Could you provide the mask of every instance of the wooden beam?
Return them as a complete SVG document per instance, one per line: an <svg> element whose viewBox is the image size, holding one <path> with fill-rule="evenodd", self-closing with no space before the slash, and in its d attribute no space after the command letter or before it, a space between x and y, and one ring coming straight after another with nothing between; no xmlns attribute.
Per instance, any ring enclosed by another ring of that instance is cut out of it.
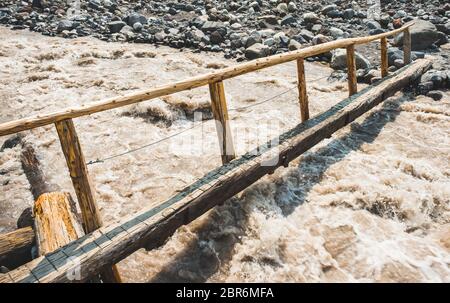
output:
<svg viewBox="0 0 450 303"><path fill-rule="evenodd" d="M229 124L229 120L227 107L225 95L223 81L218 82L209 84L210 95L211 99L211 105L214 118L216 123L216 127L218 136L221 153L222 162L224 165L236 157L235 153L232 137L231 129Z"/></svg>
<svg viewBox="0 0 450 303"><path fill-rule="evenodd" d="M308 98L306 84L305 72L304 63L304 59L300 57L297 61L298 86L301 117L301 121L304 122L309 119L309 111Z"/></svg>
<svg viewBox="0 0 450 303"><path fill-rule="evenodd" d="M42 194L35 202L33 211L35 218L35 226L37 250L39 256L41 256L52 252L59 248L72 242L83 236L84 234L82 227L76 215L76 207L69 194L67 193L54 192Z"/></svg>
<svg viewBox="0 0 450 303"><path fill-rule="evenodd" d="M404 65L411 63L411 36L409 28L405 28L403 34L404 32L403 42L404 60Z"/></svg>
<svg viewBox="0 0 450 303"><path fill-rule="evenodd" d="M357 83L356 68L355 49L354 45L349 45L347 48L347 60L348 80L348 84L349 96L351 96L357 93Z"/></svg>
<svg viewBox="0 0 450 303"><path fill-rule="evenodd" d="M61 145L66 161L81 211L83 219L84 230L88 233L93 231L102 225L100 214L95 200L94 193L83 153L81 147L73 122L70 118L69 120L60 121L55 124Z"/></svg>
<svg viewBox="0 0 450 303"><path fill-rule="evenodd" d="M388 70L389 66L388 61L388 42L386 37L382 37L384 38L381 38L381 75L383 78L387 76L388 74Z"/></svg>
<svg viewBox="0 0 450 303"><path fill-rule="evenodd" d="M82 269L81 274L82 280L87 280L106 266L116 263L142 247L153 248L173 233L177 228L194 220L213 207L225 201L246 188L268 173L299 156L325 138L329 137L338 130L347 125L404 87L414 83L432 64L430 60L421 59L408 66L399 70L372 87L368 87L357 95L341 102L326 112L319 115L283 134L283 139L278 147L278 163L273 166L261 165L265 155L246 155L232 161L228 164L209 173L203 178L191 185L175 196L156 207L148 208L134 215L125 218L118 222L102 228L58 250L52 254L41 257L10 273L8 277L0 278L0 282L69 282L65 273L74 269L75 265L67 261L67 257L78 256Z"/></svg>
<svg viewBox="0 0 450 303"><path fill-rule="evenodd" d="M85 160L77 134L72 119L65 120L56 122L55 124L62 148L77 197L81 211L83 222L84 231L87 233L92 232L102 226L102 220L95 200L94 193ZM117 279L119 276L117 269L114 265L111 271L108 269L102 273L102 280L106 282L121 282Z"/></svg>
<svg viewBox="0 0 450 303"><path fill-rule="evenodd" d="M24 227L26 228L21 228L14 231L3 234L0 234L0 265L8 268L9 269L13 269L30 261L32 258L31 250L35 242L35 235L32 227Z"/></svg>
<svg viewBox="0 0 450 303"><path fill-rule="evenodd" d="M150 89L141 91L118 97L109 98L101 101L79 106L68 108L57 112L25 118L0 124L0 136L6 135L42 126L69 119L104 111L148 100L213 83L265 68L295 60L325 53L338 48L345 48L350 45L363 44L378 40L382 38L394 35L403 31L415 23L411 22L399 29L377 35L355 38L341 39L313 46L298 50L259 59L222 69L218 71Z"/></svg>

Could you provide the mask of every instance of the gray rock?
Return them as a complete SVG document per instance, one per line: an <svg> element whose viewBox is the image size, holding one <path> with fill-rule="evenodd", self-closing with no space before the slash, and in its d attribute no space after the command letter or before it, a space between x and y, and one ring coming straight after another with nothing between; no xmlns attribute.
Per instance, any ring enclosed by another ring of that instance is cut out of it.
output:
<svg viewBox="0 0 450 303"><path fill-rule="evenodd" d="M331 40L330 38L321 34L319 34L315 36L312 40L312 45L316 45L321 44L328 42L332 41Z"/></svg>
<svg viewBox="0 0 450 303"><path fill-rule="evenodd" d="M330 4L332 5L328 5L322 8L322 13L325 14L329 13L330 11L337 10L338 8L336 4Z"/></svg>
<svg viewBox="0 0 450 303"><path fill-rule="evenodd" d="M297 11L297 7L295 3L296 2L289 2L288 7L288 11L292 13L292 12L296 12Z"/></svg>
<svg viewBox="0 0 450 303"><path fill-rule="evenodd" d="M352 19L355 15L355 11L352 9L346 9L343 13L343 18L348 20Z"/></svg>
<svg viewBox="0 0 450 303"><path fill-rule="evenodd" d="M270 52L270 48L266 45L264 45L260 43L255 43L257 44L254 44L245 50L245 57L250 60L251 60L268 56Z"/></svg>
<svg viewBox="0 0 450 303"><path fill-rule="evenodd" d="M125 17L123 21L125 21L129 26L133 27L134 24L138 22L144 25L148 23L148 21L146 17L137 13L133 13Z"/></svg>
<svg viewBox="0 0 450 303"><path fill-rule="evenodd" d="M108 27L110 32L112 33L116 33L120 32L120 31L126 24L125 22L121 21L112 21L107 24Z"/></svg>
<svg viewBox="0 0 450 303"><path fill-rule="evenodd" d="M343 37L344 33L345 32L340 29L335 27L331 27L330 29L329 27L329 33L332 37L336 39L342 37Z"/></svg>
<svg viewBox="0 0 450 303"><path fill-rule="evenodd" d="M380 29L381 27L380 23L376 22L378 21L371 20L370 21L366 23L367 28L371 30L376 29Z"/></svg>
<svg viewBox="0 0 450 303"><path fill-rule="evenodd" d="M216 31L222 28L225 28L225 25L221 22L210 21L206 21L203 25L201 29L205 32L211 32Z"/></svg>
<svg viewBox="0 0 450 303"><path fill-rule="evenodd" d="M136 32L140 32L142 30L143 26L140 22L137 22L133 24L133 28Z"/></svg>
<svg viewBox="0 0 450 303"><path fill-rule="evenodd" d="M307 23L309 23L314 24L319 22L320 20L320 19L315 13L311 12L307 13L306 12L303 16L304 21Z"/></svg>
<svg viewBox="0 0 450 303"><path fill-rule="evenodd" d="M274 15L265 15L258 18L261 20L262 20L267 23L271 25L278 25L278 18Z"/></svg>
<svg viewBox="0 0 450 303"><path fill-rule="evenodd" d="M277 11L281 13L287 13L288 11L288 5L287 7L286 3L280 3L277 7Z"/></svg>
<svg viewBox="0 0 450 303"><path fill-rule="evenodd" d="M311 29L312 32L316 33L321 31L322 29L322 25L320 24L315 24Z"/></svg>
<svg viewBox="0 0 450 303"><path fill-rule="evenodd" d="M289 41L288 48L291 52L292 51L298 50L302 48L302 44L297 41L293 39L292 39Z"/></svg>
<svg viewBox="0 0 450 303"><path fill-rule="evenodd" d="M224 40L224 39L221 34L217 31L215 31L211 33L209 37L210 37L210 39L211 43L215 44L219 44L223 42Z"/></svg>
<svg viewBox="0 0 450 303"><path fill-rule="evenodd" d="M289 25L295 23L296 23L296 18L291 15L288 15L284 17L281 21L281 25Z"/></svg>
<svg viewBox="0 0 450 303"><path fill-rule="evenodd" d="M333 52L333 56L331 60L330 66L334 69L337 70L341 70L347 68L347 59L346 50L344 49L338 49ZM358 69L370 69L371 67L369 60L362 55L355 51L356 67Z"/></svg>
<svg viewBox="0 0 450 303"><path fill-rule="evenodd" d="M411 46L412 50L423 50L427 49L434 44L445 38L445 34L437 31L436 26L430 22L422 20L416 20L416 23L410 28L411 36ZM393 45L396 46L403 46L403 33L395 37Z"/></svg>
<svg viewBox="0 0 450 303"><path fill-rule="evenodd" d="M57 28L57 32L60 33L63 31L67 30L69 31L73 29L74 25L72 21L67 20L63 20L59 22Z"/></svg>

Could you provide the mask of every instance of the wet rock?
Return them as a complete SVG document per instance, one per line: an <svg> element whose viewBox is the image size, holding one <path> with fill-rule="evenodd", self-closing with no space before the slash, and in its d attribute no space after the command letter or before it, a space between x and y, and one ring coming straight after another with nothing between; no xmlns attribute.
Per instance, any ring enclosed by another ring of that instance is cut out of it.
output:
<svg viewBox="0 0 450 303"><path fill-rule="evenodd" d="M270 48L266 45L264 45L260 43L256 43L246 49L245 53L245 57L250 60L251 60L268 56L270 52Z"/></svg>
<svg viewBox="0 0 450 303"><path fill-rule="evenodd" d="M342 49L338 49L333 52L333 56L331 60L330 66L334 69L337 70L341 70L347 68L347 61L346 50ZM356 67L358 69L370 69L371 67L369 60L359 53L355 51Z"/></svg>
<svg viewBox="0 0 450 303"><path fill-rule="evenodd" d="M34 225L34 220L33 216L32 209L33 208L29 207L22 212L17 221L17 228L22 228L32 226Z"/></svg>
<svg viewBox="0 0 450 303"><path fill-rule="evenodd" d="M0 266L0 274L5 274L9 272L10 271L7 267L3 266Z"/></svg>
<svg viewBox="0 0 450 303"><path fill-rule="evenodd" d="M443 97L443 93L440 91L436 91L437 90L433 91L429 91L426 95L436 101L438 101L442 99Z"/></svg>

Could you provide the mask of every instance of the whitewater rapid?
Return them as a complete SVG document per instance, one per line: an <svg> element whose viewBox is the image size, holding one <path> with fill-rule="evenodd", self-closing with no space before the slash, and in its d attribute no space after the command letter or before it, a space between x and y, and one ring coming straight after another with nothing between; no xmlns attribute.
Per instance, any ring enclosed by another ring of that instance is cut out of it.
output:
<svg viewBox="0 0 450 303"><path fill-rule="evenodd" d="M450 281L450 97L447 92L441 101L399 93L294 161L290 165L261 180L223 205L214 209L189 225L182 227L161 247L152 251L140 250L118 264L125 281L148 282L190 281L262 282L427 281ZM202 122L192 120L195 111L203 112L203 124L176 137L142 150L88 166L104 223L112 222L152 204L157 204L219 165L220 159L214 122L210 118L208 89L201 88L152 101L76 119L75 123L87 161L101 159L143 146ZM222 58L220 54L199 54L151 45L107 43L90 38L69 40L45 37L37 34L0 28L1 43L0 48L0 123L34 114L52 112L68 106L83 104L194 76L237 63ZM292 62L225 81L226 96L230 110L230 122L239 155L298 124L300 118L296 88L296 65ZM21 212L34 203L20 163L20 146L0 151L0 232L12 231ZM49 181L74 194L54 128L50 125L24 132L24 139L35 146L44 171ZM320 63L306 63L311 115L319 114L347 96L346 82L328 81L325 77L333 71ZM193 138L208 142L203 148L184 151L179 142L188 142ZM278 95L275 99L261 104L256 103ZM0 146L8 138L1 137Z"/></svg>

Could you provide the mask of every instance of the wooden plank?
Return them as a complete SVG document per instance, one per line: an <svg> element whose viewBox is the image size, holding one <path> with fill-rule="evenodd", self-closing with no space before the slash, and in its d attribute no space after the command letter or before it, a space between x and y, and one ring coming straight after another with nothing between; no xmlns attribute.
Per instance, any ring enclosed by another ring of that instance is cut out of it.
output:
<svg viewBox="0 0 450 303"><path fill-rule="evenodd" d="M411 36L409 28L406 28L403 33L404 33L403 43L404 61L404 65L411 63Z"/></svg>
<svg viewBox="0 0 450 303"><path fill-rule="evenodd" d="M35 218L35 224L36 240L38 255L41 256L49 253L83 236L84 234L82 227L76 215L74 202L72 200L69 193L53 192L42 194L35 202L33 211Z"/></svg>
<svg viewBox="0 0 450 303"><path fill-rule="evenodd" d="M297 61L298 86L301 117L301 121L304 122L309 119L309 111L308 98L306 86L305 70L304 65L304 59L300 57Z"/></svg>
<svg viewBox="0 0 450 303"><path fill-rule="evenodd" d="M222 163L225 164L235 158L235 152L232 137L231 129L229 123L228 111L226 101L223 82L219 81L214 83L209 84L210 95L211 99L211 105L214 118L216 123L216 127L219 141L220 149L221 153Z"/></svg>
<svg viewBox="0 0 450 303"><path fill-rule="evenodd" d="M357 83L356 68L355 49L354 45L349 45L347 48L347 60L348 80L348 84L349 96L351 96L357 93Z"/></svg>
<svg viewBox="0 0 450 303"><path fill-rule="evenodd" d="M80 279L85 280L108 265L116 263L142 247L153 248L161 243L174 232L177 228L194 220L215 206L225 201L246 188L268 173L297 157L341 128L347 125L402 88L414 82L427 70L431 67L431 60L421 59L408 66L397 71L374 86L365 89L357 95L341 102L326 112L313 118L282 135L284 139L279 149L279 162L273 167L263 166L259 164L263 155L256 157L250 157L246 155L229 163L215 171L225 173L229 177L217 182L213 186L196 198L191 199L188 194L204 183L189 186L185 191L159 205L155 208L148 208L113 225L104 227L62 248L54 253L64 252L67 257L78 256L82 270ZM47 260L58 270L38 276L39 282L70 282L65 273L74 269L75 265L68 262L55 262L50 255L39 259L40 263L33 262L28 265L29 271L20 268L10 273L14 280L33 280L34 275L45 271ZM241 165L248 162L252 163L243 170L239 169ZM44 268L33 271L38 265ZM169 212L164 211L170 207L174 209Z"/></svg>
<svg viewBox="0 0 450 303"><path fill-rule="evenodd" d="M31 260L31 249L35 242L35 235L32 227L24 227L26 228L21 228L14 231L3 234L0 234L0 265L5 266L9 269L13 269Z"/></svg>
<svg viewBox="0 0 450 303"><path fill-rule="evenodd" d="M6 135L42 126L73 118L79 117L136 103L187 90L213 83L265 68L295 60L325 53L338 48L345 48L350 45L364 44L397 34L412 26L415 22L411 22L399 29L377 35L355 38L341 39L317 45L294 51L259 59L222 69L218 71L150 89L137 92L118 97L109 98L101 101L79 106L68 108L57 112L29 117L0 124L0 136Z"/></svg>
<svg viewBox="0 0 450 303"><path fill-rule="evenodd" d="M77 197L81 211L83 222L84 231L87 233L91 232L102 226L102 220L95 200L94 193L85 160L77 134L72 119L67 120L59 121L55 123L55 124L62 148ZM101 275L104 282L121 282L117 279L119 275L116 267L114 265L112 270L107 270Z"/></svg>
<svg viewBox="0 0 450 303"><path fill-rule="evenodd" d="M383 37L381 40L381 74L383 78L387 76L388 74L388 70L389 66L388 61L388 42L386 37Z"/></svg>

